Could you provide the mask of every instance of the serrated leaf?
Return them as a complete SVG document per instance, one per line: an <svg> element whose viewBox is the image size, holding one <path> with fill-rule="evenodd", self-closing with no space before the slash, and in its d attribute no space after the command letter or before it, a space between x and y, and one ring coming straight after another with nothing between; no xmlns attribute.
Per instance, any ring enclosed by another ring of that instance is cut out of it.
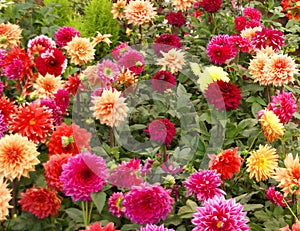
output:
<svg viewBox="0 0 300 231"><path fill-rule="evenodd" d="M101 191L100 192L94 193L91 194L91 197L93 201L96 206L99 213L100 215L102 211L106 201L106 193L105 193Z"/></svg>

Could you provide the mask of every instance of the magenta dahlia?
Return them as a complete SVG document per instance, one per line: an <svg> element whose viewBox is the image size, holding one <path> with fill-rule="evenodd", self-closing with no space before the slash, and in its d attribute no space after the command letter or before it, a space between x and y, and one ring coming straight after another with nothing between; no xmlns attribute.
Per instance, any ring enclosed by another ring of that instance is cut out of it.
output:
<svg viewBox="0 0 300 231"><path fill-rule="evenodd" d="M162 92L162 93L166 91L168 89L172 89L176 84L176 78L171 72L161 70L163 71L160 71L156 72L152 78L152 87L154 91Z"/></svg>
<svg viewBox="0 0 300 231"><path fill-rule="evenodd" d="M62 166L62 171L60 177L60 179L63 184L63 190L66 196L71 196L73 201L79 201L77 200L86 201L91 201L91 193L99 192L106 183L107 174L107 170L105 160L101 157L91 153L87 152L83 152L76 155L76 156L69 158L67 163Z"/></svg>
<svg viewBox="0 0 300 231"><path fill-rule="evenodd" d="M2 133L6 132L7 128L7 124L5 122L3 118L4 118L4 116L1 112L1 109L0 112L0 139L5 135Z"/></svg>
<svg viewBox="0 0 300 231"><path fill-rule="evenodd" d="M7 79L11 80L15 80L19 78L20 78L21 73L23 68L23 64L22 60L17 58L13 58L10 63L3 68L3 73L7 78Z"/></svg>
<svg viewBox="0 0 300 231"><path fill-rule="evenodd" d="M234 19L235 29L236 30L240 32L246 28L246 26L247 18L243 16L238 16Z"/></svg>
<svg viewBox="0 0 300 231"><path fill-rule="evenodd" d="M119 217L123 216L125 213L125 207L123 207L122 203L124 199L124 194L121 192L114 192L110 197L108 200L108 204L109 210L114 216Z"/></svg>
<svg viewBox="0 0 300 231"><path fill-rule="evenodd" d="M56 105L56 101L54 99L46 98L41 100L40 101L40 106L44 106L51 110L52 117L53 121L53 123L55 126L60 125L63 119L63 114L60 108Z"/></svg>
<svg viewBox="0 0 300 231"><path fill-rule="evenodd" d="M202 203L203 207L197 207L197 212L193 216L192 222L196 227L191 231L202 231L206 230L215 231L219 230L226 231L246 231L251 230L247 224L248 220L246 218L246 212L243 212L243 207L240 203L236 203L235 199L231 199L227 200L222 196L216 196Z"/></svg>
<svg viewBox="0 0 300 231"><path fill-rule="evenodd" d="M62 26L64 27L59 28L56 32L54 36L55 40L57 45L62 48L67 45L67 43L71 41L73 37L78 36L76 37L80 37L80 32L78 31L74 28L66 26Z"/></svg>
<svg viewBox="0 0 300 231"><path fill-rule="evenodd" d="M260 21L262 15L261 14L257 9L249 7L248 7L244 9L243 14L245 17L249 18L249 21Z"/></svg>
<svg viewBox="0 0 300 231"><path fill-rule="evenodd" d="M164 224L163 224L159 226L151 224L147 224L145 227L141 227L140 230L141 231L174 231L174 229L169 229L164 227Z"/></svg>
<svg viewBox="0 0 300 231"><path fill-rule="evenodd" d="M57 106L62 113L65 114L67 109L70 105L70 97L68 92L64 89L59 89L54 95L54 99Z"/></svg>
<svg viewBox="0 0 300 231"><path fill-rule="evenodd" d="M109 85L110 85L118 78L120 71L118 65L112 61L108 59L104 59L98 66L98 79L99 77L101 81L104 86Z"/></svg>
<svg viewBox="0 0 300 231"><path fill-rule="evenodd" d="M172 211L173 207L174 199L170 195L171 192L158 184L150 185L147 182L139 186L133 186L130 191L125 194L124 200L122 204L125 208L125 216L129 218L132 222L140 224L153 224L165 219L168 214Z"/></svg>
<svg viewBox="0 0 300 231"><path fill-rule="evenodd" d="M166 15L166 17L168 24L171 24L169 25L180 27L184 25L186 21L184 16L183 15L181 11L176 12L172 12L172 11Z"/></svg>
<svg viewBox="0 0 300 231"><path fill-rule="evenodd" d="M282 32L277 30L264 28L260 31L257 31L255 35L252 37L251 42L252 47L259 50L268 46L272 47L274 51L275 50L280 50L282 46L284 46L285 45L284 36Z"/></svg>
<svg viewBox="0 0 300 231"><path fill-rule="evenodd" d="M204 11L212 13L212 12L216 12L220 10L222 5L222 0L202 0L200 3L200 4L202 7Z"/></svg>
<svg viewBox="0 0 300 231"><path fill-rule="evenodd" d="M142 72L144 68L145 62L144 58L142 54L136 50L130 50L126 52L125 52L122 56L118 61L119 65L122 67L127 68L137 75L138 75Z"/></svg>
<svg viewBox="0 0 300 231"><path fill-rule="evenodd" d="M183 182L187 190L187 195L193 194L196 198L202 202L206 201L207 200L216 196L221 196L226 194L224 191L219 188L218 188L221 184L222 183L221 178L221 174L217 173L216 170L199 170L199 171L192 174Z"/></svg>
<svg viewBox="0 0 300 231"><path fill-rule="evenodd" d="M270 186L272 187L269 187L266 193L266 196L269 201L273 204L275 204L277 206L281 206L285 207L286 205L284 201L283 202L284 197L283 196L280 192L276 191L274 186Z"/></svg>
<svg viewBox="0 0 300 231"><path fill-rule="evenodd" d="M153 47L156 55L160 57L162 56L162 52L166 53L173 48L180 48L182 45L181 41L180 43L180 38L175 34L162 34L160 37L156 38Z"/></svg>

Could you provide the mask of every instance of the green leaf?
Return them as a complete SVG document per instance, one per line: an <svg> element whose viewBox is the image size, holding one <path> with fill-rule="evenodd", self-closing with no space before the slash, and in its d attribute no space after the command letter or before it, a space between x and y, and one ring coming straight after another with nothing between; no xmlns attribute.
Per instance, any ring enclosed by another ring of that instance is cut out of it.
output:
<svg viewBox="0 0 300 231"><path fill-rule="evenodd" d="M102 211L106 201L106 193L105 193L101 191L100 192L94 193L91 194L91 197L96 206L99 213L100 215Z"/></svg>
<svg viewBox="0 0 300 231"><path fill-rule="evenodd" d="M245 204L244 207L244 209L242 210L247 211L254 211L260 209L264 207L264 205L260 204Z"/></svg>
<svg viewBox="0 0 300 231"><path fill-rule="evenodd" d="M139 230L140 229L140 225L136 224L126 224L122 226L121 230L127 230L125 231L130 230L128 231L133 230Z"/></svg>
<svg viewBox="0 0 300 231"><path fill-rule="evenodd" d="M179 208L178 213L178 214L180 217L181 218L192 218L194 213L196 212L196 208L197 206L196 202L195 202L191 200L187 200L186 205Z"/></svg>
<svg viewBox="0 0 300 231"><path fill-rule="evenodd" d="M262 107L259 103L255 102L254 102L251 107L251 111L254 117L257 117L257 111L261 110L262 108Z"/></svg>
<svg viewBox="0 0 300 231"><path fill-rule="evenodd" d="M265 231L262 227L257 224L253 223L250 223L249 226L251 230L252 231Z"/></svg>
<svg viewBox="0 0 300 231"><path fill-rule="evenodd" d="M82 211L78 209L74 208L67 208L69 209L65 209L65 211L71 219L77 222L77 223L81 223L83 220L83 218Z"/></svg>

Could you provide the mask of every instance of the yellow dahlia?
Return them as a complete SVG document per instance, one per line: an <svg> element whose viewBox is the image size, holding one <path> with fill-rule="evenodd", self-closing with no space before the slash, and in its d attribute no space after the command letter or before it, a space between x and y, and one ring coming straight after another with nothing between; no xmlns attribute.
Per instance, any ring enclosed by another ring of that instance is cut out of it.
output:
<svg viewBox="0 0 300 231"><path fill-rule="evenodd" d="M153 5L149 0L131 0L126 6L124 11L125 15L126 20L127 19L129 24L132 24L137 26L145 24L151 21L156 15L157 14Z"/></svg>
<svg viewBox="0 0 300 231"><path fill-rule="evenodd" d="M292 154L291 153L286 156L286 157L284 161L285 168L279 168L275 169L275 176L272 177L277 181L280 182L278 186L278 187L282 188L282 192L283 191L285 196L294 194L295 195L300 195L300 165L298 153L294 158Z"/></svg>
<svg viewBox="0 0 300 231"><path fill-rule="evenodd" d="M40 162L37 157L38 157L39 153L35 144L27 139L27 137L24 137L18 134L11 135L7 135L0 139L0 177L4 177L11 180L20 179L22 176L29 177L29 172L35 170L35 165L39 164Z"/></svg>
<svg viewBox="0 0 300 231"><path fill-rule="evenodd" d="M193 4L197 1L195 0L171 0L173 5L179 10L184 11L186 11L193 6Z"/></svg>
<svg viewBox="0 0 300 231"><path fill-rule="evenodd" d="M66 49L67 55L71 58L70 62L76 65L83 65L93 60L94 58L95 50L92 42L87 38L80 37L74 36L71 41L66 44L68 45L64 46L65 51Z"/></svg>
<svg viewBox="0 0 300 231"><path fill-rule="evenodd" d="M37 94L39 97L40 98L44 98L48 97L52 98L55 96L53 96L63 85L63 81L62 81L60 76L56 77L47 73L44 77L40 73L33 86L34 89L33 94Z"/></svg>
<svg viewBox="0 0 300 231"><path fill-rule="evenodd" d="M172 49L165 53L166 52L161 51L161 53L163 57L159 59L158 59L156 64L162 66L162 69L160 70L167 70L174 74L175 73L182 70L184 63L185 65L185 60L184 53L177 49L174 48Z"/></svg>
<svg viewBox="0 0 300 231"><path fill-rule="evenodd" d="M256 151L251 152L249 157L248 157L246 162L247 168L247 172L251 173L249 174L250 178L251 178L255 177L256 181L261 181L269 179L274 173L274 169L278 166L278 154L276 153L276 149L268 145L262 146L264 145L259 145L259 149Z"/></svg>
<svg viewBox="0 0 300 231"><path fill-rule="evenodd" d="M280 121L279 117L272 111L266 110L264 110L262 115L259 120L261 124L261 126L264 132L264 135L266 139L268 142L272 142L276 140L280 137L284 135L284 126Z"/></svg>
<svg viewBox="0 0 300 231"><path fill-rule="evenodd" d="M9 23L1 23L0 26L0 47L1 49L5 49L10 48L19 44L20 42L22 30L18 25L14 24L12 24L8 22Z"/></svg>
<svg viewBox="0 0 300 231"><path fill-rule="evenodd" d="M126 6L126 0L117 0L117 2L112 4L112 9L111 13L113 14L113 18L121 20L123 19L125 15L124 10Z"/></svg>
<svg viewBox="0 0 300 231"><path fill-rule="evenodd" d="M13 208L11 207L13 206L9 205L9 202L12 198L10 192L12 191L7 188L7 182L3 182L3 179L1 179L0 182L0 221L6 220L6 216L10 215L9 214L9 208Z"/></svg>

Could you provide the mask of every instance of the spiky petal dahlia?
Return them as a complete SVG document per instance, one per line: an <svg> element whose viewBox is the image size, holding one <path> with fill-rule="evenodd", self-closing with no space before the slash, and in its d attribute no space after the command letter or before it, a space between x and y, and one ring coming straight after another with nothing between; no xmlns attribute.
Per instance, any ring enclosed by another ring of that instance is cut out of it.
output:
<svg viewBox="0 0 300 231"><path fill-rule="evenodd" d="M67 43L71 41L75 36L80 37L80 32L75 29L76 28L66 26L62 26L64 27L59 28L56 32L54 36L56 43L60 48L62 48L67 45Z"/></svg>
<svg viewBox="0 0 300 231"><path fill-rule="evenodd" d="M82 230L78 230L81 231L120 231L115 228L117 227L115 227L113 222L109 222L107 225L103 226L102 226L101 222L95 222L91 224L86 227L86 229Z"/></svg>
<svg viewBox="0 0 300 231"><path fill-rule="evenodd" d="M10 47L17 46L20 42L22 30L18 25L7 22L8 23L1 23L0 26L0 48L5 49L12 48Z"/></svg>
<svg viewBox="0 0 300 231"><path fill-rule="evenodd" d="M39 152L37 152L37 145L27 139L27 137L24 137L18 134L14 134L12 135L6 135L0 139L0 176L3 176L8 179L12 180L16 179L20 179L22 176L29 177L29 172L35 170L35 166L41 162L38 159Z"/></svg>
<svg viewBox="0 0 300 231"><path fill-rule="evenodd" d="M173 48L166 52L166 53L162 51L161 50L162 58L158 59L156 63L157 65L162 66L161 70L167 70L174 74L182 70L183 67L186 61L185 58L185 54L180 50Z"/></svg>
<svg viewBox="0 0 300 231"><path fill-rule="evenodd" d="M114 192L110 197L108 201L108 204L109 210L114 216L119 217L123 216L125 213L125 208L122 204L122 203L124 199L124 194L121 192Z"/></svg>
<svg viewBox="0 0 300 231"><path fill-rule="evenodd" d="M250 156L248 157L246 162L247 168L247 172L251 173L249 174L250 178L255 178L257 182L262 181L269 179L274 174L274 170L278 165L278 154L276 153L276 149L268 145L262 146L264 145L259 145L259 149L256 151L251 152Z"/></svg>
<svg viewBox="0 0 300 231"><path fill-rule="evenodd" d="M197 1L195 0L171 0L172 4L177 8L175 9L182 11L186 11L193 6L193 4Z"/></svg>
<svg viewBox="0 0 300 231"><path fill-rule="evenodd" d="M126 6L126 0L117 0L116 2L112 4L112 11L111 11L113 15L113 18L117 19L122 20L125 16L124 10Z"/></svg>
<svg viewBox="0 0 300 231"><path fill-rule="evenodd" d="M35 143L43 143L53 130L53 120L51 111L48 110L48 108L39 106L39 103L33 102L32 104L20 106L15 116L14 116L10 125L10 130L13 132L18 133L23 136L26 136L27 138Z"/></svg>
<svg viewBox="0 0 300 231"><path fill-rule="evenodd" d="M215 196L221 196L226 194L224 191L219 188L218 188L221 184L222 182L220 177L221 175L215 170L199 170L199 171L192 174L183 182L187 190L188 195L192 194L196 196L199 201L203 202L207 200L207 199L212 198Z"/></svg>
<svg viewBox="0 0 300 231"><path fill-rule="evenodd" d="M28 189L24 192L21 193L21 197L19 201L17 202L21 205L21 209L24 211L32 213L32 214L41 219L45 218L49 216L56 216L61 206L61 199L57 194L57 192L44 188L38 188L34 186L33 187Z"/></svg>
<svg viewBox="0 0 300 231"><path fill-rule="evenodd" d="M128 23L137 26L145 24L149 22L156 16L156 12L154 7L150 0L132 0L127 4L124 11L125 17L128 21Z"/></svg>
<svg viewBox="0 0 300 231"><path fill-rule="evenodd" d="M147 224L145 227L141 227L140 230L141 231L174 231L174 229L169 229L164 227L164 224L163 224L159 226L151 224Z"/></svg>
<svg viewBox="0 0 300 231"><path fill-rule="evenodd" d="M79 201L77 200L86 201L91 201L91 193L99 192L106 183L107 174L107 170L105 160L101 157L91 153L87 152L83 152L73 157L69 158L67 163L63 165L63 169L61 173L60 179L63 184L63 190L66 196L71 196L73 201Z"/></svg>
<svg viewBox="0 0 300 231"><path fill-rule="evenodd" d="M153 224L165 219L168 214L172 211L173 207L174 199L170 195L170 191L165 189L158 184L150 185L148 183L144 183L139 186L133 186L130 191L125 194L124 200L122 204L125 208L125 214L132 222L140 224Z"/></svg>
<svg viewBox="0 0 300 231"><path fill-rule="evenodd" d="M12 191L7 188L7 182L2 180L4 179L2 178L1 177L0 184L0 221L6 220L6 218L9 214L9 209L13 207L9 204L9 202L12 198L10 192Z"/></svg>
<svg viewBox="0 0 300 231"><path fill-rule="evenodd" d="M265 48L268 46L272 47L275 50L280 50L283 45L285 45L284 38L284 36L282 32L277 30L265 28L264 27L261 31L257 31L255 36L252 37L251 41L251 45L252 45L254 49L258 49Z"/></svg>
<svg viewBox="0 0 300 231"><path fill-rule="evenodd" d="M34 82L33 87L35 90L34 89L33 94L37 94L39 97L40 98L47 98L45 97L53 98L55 93L61 88L62 88L63 81L62 81L60 76L56 77L53 75L47 73L45 76L39 74L38 79L37 77L35 84Z"/></svg>
<svg viewBox="0 0 300 231"><path fill-rule="evenodd" d="M250 230L247 224L248 220L246 218L246 212L242 212L243 207L240 203L236 203L235 199L231 199L227 200L222 196L216 196L202 203L203 207L197 207L197 212L193 214L192 222L196 227L191 231L202 231L206 230L215 231L219 230L226 231L246 231Z"/></svg>
<svg viewBox="0 0 300 231"><path fill-rule="evenodd" d="M11 118L14 113L16 113L16 107L12 101L8 98L4 96L5 97L0 98L0 102L1 114L3 115L3 119L6 124L10 123L11 122Z"/></svg>

